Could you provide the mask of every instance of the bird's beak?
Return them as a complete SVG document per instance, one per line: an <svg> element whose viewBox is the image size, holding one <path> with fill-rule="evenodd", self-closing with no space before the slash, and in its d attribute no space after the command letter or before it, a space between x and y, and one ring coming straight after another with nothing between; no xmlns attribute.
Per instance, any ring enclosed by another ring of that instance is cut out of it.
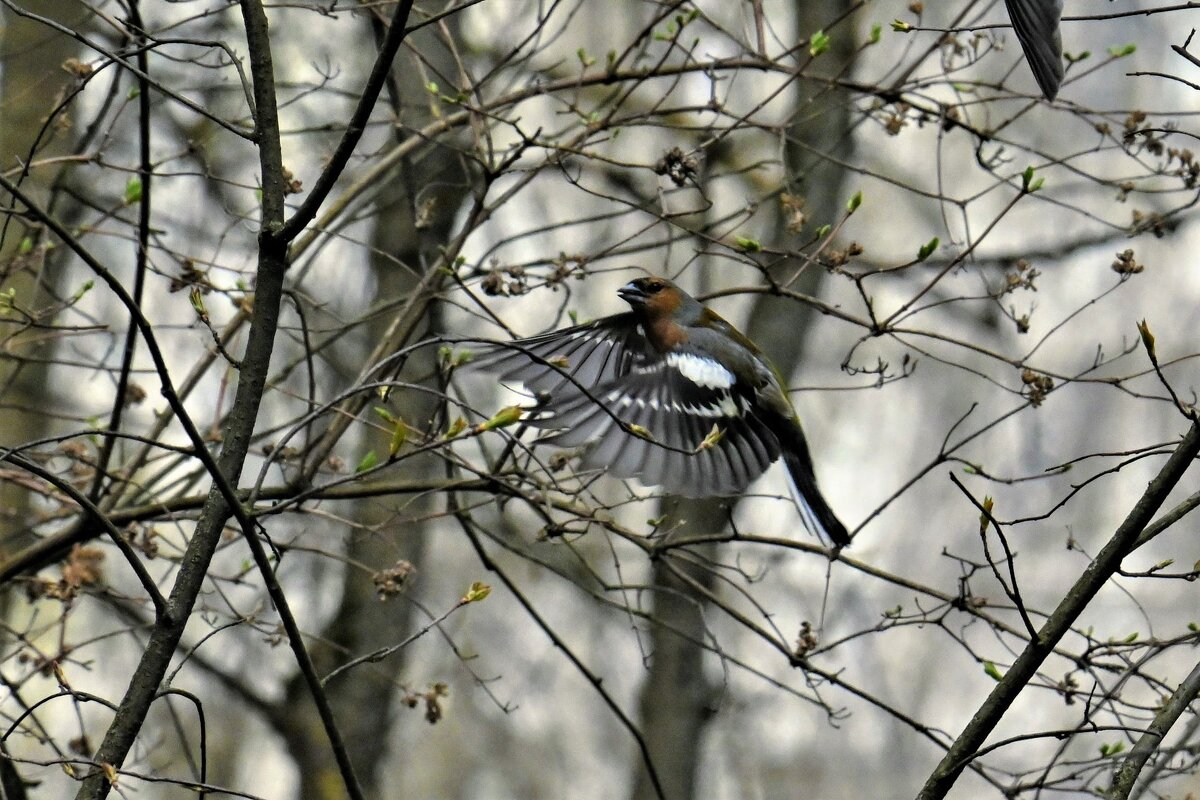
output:
<svg viewBox="0 0 1200 800"><path fill-rule="evenodd" d="M635 283L631 282L618 289L618 295L624 300L633 305L639 305L645 302L647 296Z"/></svg>

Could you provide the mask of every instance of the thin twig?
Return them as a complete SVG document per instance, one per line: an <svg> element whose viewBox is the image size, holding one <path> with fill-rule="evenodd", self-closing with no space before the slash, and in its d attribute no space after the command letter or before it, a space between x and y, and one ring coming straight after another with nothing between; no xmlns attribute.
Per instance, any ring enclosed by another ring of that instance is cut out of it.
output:
<svg viewBox="0 0 1200 800"><path fill-rule="evenodd" d="M930 775L918 796L919 800L940 800L945 797L967 764L975 758L980 747L1020 693L1034 676L1042 663L1074 622L1117 569L1151 519L1200 451L1200 424L1193 423L1184 438L1134 507L1101 551L1089 565L1042 627L1036 639L1029 642L1008 671L998 683Z"/></svg>

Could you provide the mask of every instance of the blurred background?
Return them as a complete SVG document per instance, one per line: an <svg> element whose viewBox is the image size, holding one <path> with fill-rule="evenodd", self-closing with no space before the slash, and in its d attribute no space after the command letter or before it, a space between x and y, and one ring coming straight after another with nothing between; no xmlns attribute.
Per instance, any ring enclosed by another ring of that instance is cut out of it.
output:
<svg viewBox="0 0 1200 800"><path fill-rule="evenodd" d="M1030 637L1014 596L1039 626L1121 523L1190 424L1174 400L1195 403L1197 343L1195 69L1182 52L1200 12L1147 2L1068 2L1062 30L1068 74L1056 102L1043 101L999 2L487 0L412 4L407 35L360 141L312 223L291 243L280 326L242 485L277 558L276 568L368 798L911 798ZM211 482L160 390L162 378L141 339L128 347L129 310L60 237L6 194L0 260L0 447L34 461L45 474L2 463L0 666L5 797L71 797L129 682L144 654L155 611L123 556L62 485L88 495L168 593ZM218 452L252 315L262 183L250 109L248 43L238 5L224 2L0 2L0 168L122 284L135 290L191 418ZM576 467L522 427L475 427L521 396L472 364L488 341L527 336L626 310L615 289L647 273L673 278L752 337L787 376L826 497L855 537L837 558L802 529L778 465L738 497L688 501ZM183 695L158 698L115 785L122 797L193 797L197 781L235 797L339 799L347 794L306 686L236 523L219 546L167 679ZM1187 517L1132 554L1082 614L950 793L955 798L1095 795L1196 660L1195 524ZM332 1L267 6L291 209L326 170L359 100L396 5ZM1136 795L1183 797L1196 790L1197 726L1186 712L1143 773ZM1166 502L1169 509L1194 491L1189 474ZM1157 372L1136 326L1153 332ZM980 536L985 497L997 524Z"/></svg>

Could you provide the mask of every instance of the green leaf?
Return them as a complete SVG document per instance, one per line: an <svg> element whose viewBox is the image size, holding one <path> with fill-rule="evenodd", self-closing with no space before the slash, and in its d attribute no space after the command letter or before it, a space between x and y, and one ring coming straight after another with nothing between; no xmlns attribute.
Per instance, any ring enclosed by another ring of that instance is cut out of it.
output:
<svg viewBox="0 0 1200 800"><path fill-rule="evenodd" d="M1149 356L1152 360L1156 358L1155 342L1155 338L1148 326L1147 320L1143 319L1137 325L1142 341Z"/></svg>
<svg viewBox="0 0 1200 800"><path fill-rule="evenodd" d="M877 44L881 38L882 24L876 23L872 25L868 40L868 44Z"/></svg>
<svg viewBox="0 0 1200 800"><path fill-rule="evenodd" d="M27 236L22 239L17 250L19 255L26 255L32 251L34 245L32 237Z"/></svg>
<svg viewBox="0 0 1200 800"><path fill-rule="evenodd" d="M940 245L940 241L938 237L935 236L928 242L920 247L917 256L917 261L922 262L928 259L937 249Z"/></svg>
<svg viewBox="0 0 1200 800"><path fill-rule="evenodd" d="M198 287L193 286L189 294L189 301L196 312L202 319L207 319L207 313L202 293Z"/></svg>
<svg viewBox="0 0 1200 800"><path fill-rule="evenodd" d="M1108 53L1115 58L1121 58L1129 56L1136 52L1137 45L1133 43L1123 45L1118 45L1108 48Z"/></svg>
<svg viewBox="0 0 1200 800"><path fill-rule="evenodd" d="M985 495L982 505L983 510L979 517L980 531L982 535L986 530L990 520L990 516L994 507L994 500L989 496Z"/></svg>
<svg viewBox="0 0 1200 800"><path fill-rule="evenodd" d="M756 239L740 236L735 237L736 245L742 250L746 252L759 252L762 248L761 244Z"/></svg>
<svg viewBox="0 0 1200 800"><path fill-rule="evenodd" d="M1038 191L1044 185L1044 177L1039 177L1034 180L1035 171L1032 166L1028 166L1022 173L1022 192L1031 193Z"/></svg>
<svg viewBox="0 0 1200 800"><path fill-rule="evenodd" d="M654 39L660 41L669 41L673 39L678 31L678 27L675 22L668 22L663 32L655 32L653 36Z"/></svg>
<svg viewBox="0 0 1200 800"><path fill-rule="evenodd" d="M809 52L812 57L818 57L829 49L830 43L830 36L821 30L818 30L811 35L809 42Z"/></svg>
<svg viewBox="0 0 1200 800"><path fill-rule="evenodd" d="M898 19L894 19L891 24L893 31L904 33L910 32L914 27L910 24L902 21Z"/></svg>
<svg viewBox="0 0 1200 800"><path fill-rule="evenodd" d="M847 212L852 214L860 207L863 201L863 194L861 190L855 193L847 203Z"/></svg>
<svg viewBox="0 0 1200 800"><path fill-rule="evenodd" d="M377 465L378 461L378 456L374 450L370 450L364 455L355 468L355 473L359 473L367 471Z"/></svg>
<svg viewBox="0 0 1200 800"><path fill-rule="evenodd" d="M485 583L479 582L473 582L462 598L460 602L465 603L472 603L481 601L487 598L491 591L491 587Z"/></svg>
<svg viewBox="0 0 1200 800"><path fill-rule="evenodd" d="M404 421L397 418L394 422L392 434L389 444L389 457L394 458L403 446L407 439L408 428Z"/></svg>
<svg viewBox="0 0 1200 800"><path fill-rule="evenodd" d="M984 669L985 673L996 681L1000 681L1003 679L1003 675L997 666L992 661L984 661Z"/></svg>
<svg viewBox="0 0 1200 800"><path fill-rule="evenodd" d="M385 422L389 424L393 424L396 422L396 418L387 408L380 406L373 406L373 410L377 416L378 416Z"/></svg>
<svg viewBox="0 0 1200 800"><path fill-rule="evenodd" d="M823 238L829 234L833 227L829 224L825 224L820 227L816 230L816 238Z"/></svg>
<svg viewBox="0 0 1200 800"><path fill-rule="evenodd" d="M127 99L131 100L135 99L140 96L141 93L139 87L133 86L127 91Z"/></svg>
<svg viewBox="0 0 1200 800"><path fill-rule="evenodd" d="M709 449L715 446L724 438L725 434L724 430L714 423L711 430L696 448L697 452Z"/></svg>
<svg viewBox="0 0 1200 800"><path fill-rule="evenodd" d="M500 409L493 417L475 427L476 432L483 432L511 425L519 421L525 409L517 405L511 405Z"/></svg>
<svg viewBox="0 0 1200 800"><path fill-rule="evenodd" d="M651 432L646 428L640 425L633 423L628 423L627 428L628 432L637 437L650 441L654 441L654 438Z"/></svg>
<svg viewBox="0 0 1200 800"><path fill-rule="evenodd" d="M584 68L590 67L595 63L595 59L589 56L585 48L581 47L577 50L576 54L579 61Z"/></svg>
<svg viewBox="0 0 1200 800"><path fill-rule="evenodd" d="M140 179L136 177L130 177L127 182L124 193L124 201L126 205L132 205L138 203L142 198L142 183Z"/></svg>

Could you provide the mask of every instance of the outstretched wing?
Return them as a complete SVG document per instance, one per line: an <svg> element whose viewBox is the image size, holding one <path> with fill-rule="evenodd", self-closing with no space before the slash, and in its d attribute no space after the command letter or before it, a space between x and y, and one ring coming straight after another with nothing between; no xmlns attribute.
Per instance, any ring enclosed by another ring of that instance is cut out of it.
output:
<svg viewBox="0 0 1200 800"><path fill-rule="evenodd" d="M546 394L561 403L569 397L584 396L578 387L589 389L609 383L629 373L634 365L651 357L650 349L631 312L608 317L586 324L516 341L499 346L499 351L476 362L480 367L498 373L502 383L521 383L534 395Z"/></svg>
<svg viewBox="0 0 1200 800"><path fill-rule="evenodd" d="M781 453L780 442L764 421L755 400L757 391L709 355L687 345L665 355L654 349L633 314L620 314L587 324L505 344L502 351L475 363L499 374L503 383L520 383L544 403L529 423L552 432L541 441L565 447L585 446L581 461L587 468L601 468L618 477L636 477L646 485L658 485L673 493L696 497L737 493L762 474ZM698 450L715 428L721 435L713 445ZM646 431L650 438L633 434L630 429Z"/></svg>
<svg viewBox="0 0 1200 800"><path fill-rule="evenodd" d="M709 496L736 493L765 471L781 452L777 438L754 411L753 388L740 384L736 376L713 359L686 349L637 363L632 370L587 394L577 392L562 400L552 395L536 425L559 431L546 440L562 446L590 445L583 455L584 466L606 469L618 477L636 477L647 485L662 485L668 492L690 496ZM720 437L708 447L698 449L716 428ZM648 432L649 438L628 432L631 425Z"/></svg>

